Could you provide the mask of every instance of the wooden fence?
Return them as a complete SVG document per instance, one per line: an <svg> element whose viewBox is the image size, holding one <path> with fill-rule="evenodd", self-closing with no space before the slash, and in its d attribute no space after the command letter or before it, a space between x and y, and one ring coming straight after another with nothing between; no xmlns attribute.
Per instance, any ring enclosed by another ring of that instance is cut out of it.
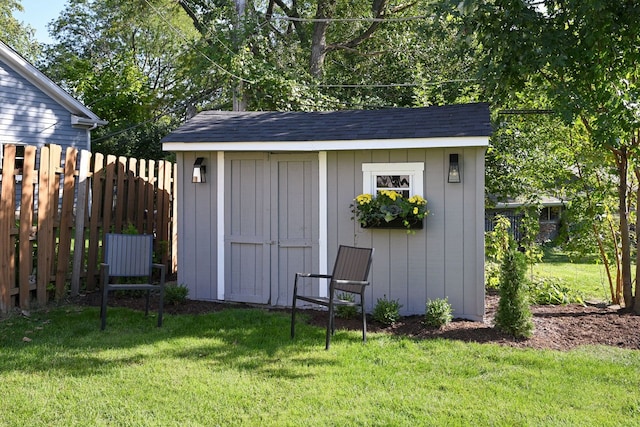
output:
<svg viewBox="0 0 640 427"><path fill-rule="evenodd" d="M63 165L61 146L52 145L41 147L25 146L23 159L16 158L16 145L4 145L0 193L0 312L6 312L14 307L28 309L35 301L40 307L53 298L60 299L67 295L76 296L81 290L94 291L98 282L102 240L105 233L136 230L140 233L153 234L157 261L167 264L167 272L176 271L176 226L175 221L176 165L166 161L143 160L91 153L85 150L66 149Z"/></svg>

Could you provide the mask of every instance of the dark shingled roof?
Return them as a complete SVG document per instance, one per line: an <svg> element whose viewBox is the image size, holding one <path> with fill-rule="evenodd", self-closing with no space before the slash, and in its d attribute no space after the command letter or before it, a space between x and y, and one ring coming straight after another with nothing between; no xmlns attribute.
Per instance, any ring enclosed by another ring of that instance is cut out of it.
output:
<svg viewBox="0 0 640 427"><path fill-rule="evenodd" d="M162 140L162 142L243 142L279 141L320 141L355 140L400 139L448 137L491 136L492 131L490 121L489 105L485 103L476 103L419 108L398 108L374 110L348 110L325 112L248 112L206 111L198 114Z"/></svg>

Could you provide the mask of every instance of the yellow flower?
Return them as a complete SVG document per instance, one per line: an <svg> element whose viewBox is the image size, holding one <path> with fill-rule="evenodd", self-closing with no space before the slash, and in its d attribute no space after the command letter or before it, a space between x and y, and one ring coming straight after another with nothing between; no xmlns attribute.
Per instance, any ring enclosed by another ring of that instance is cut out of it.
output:
<svg viewBox="0 0 640 427"><path fill-rule="evenodd" d="M357 195L356 200L359 205L363 205L371 203L372 197L370 194L362 194L358 196Z"/></svg>
<svg viewBox="0 0 640 427"><path fill-rule="evenodd" d="M419 195L415 195L408 199L408 200L410 203L415 204L422 205L426 204L426 200Z"/></svg>
<svg viewBox="0 0 640 427"><path fill-rule="evenodd" d="M402 195L395 191L386 190L382 190L380 193L388 197L393 201L395 201L399 196L401 199Z"/></svg>
<svg viewBox="0 0 640 427"><path fill-rule="evenodd" d="M414 207L413 210L413 214L416 215L417 215L419 211L418 207Z"/></svg>

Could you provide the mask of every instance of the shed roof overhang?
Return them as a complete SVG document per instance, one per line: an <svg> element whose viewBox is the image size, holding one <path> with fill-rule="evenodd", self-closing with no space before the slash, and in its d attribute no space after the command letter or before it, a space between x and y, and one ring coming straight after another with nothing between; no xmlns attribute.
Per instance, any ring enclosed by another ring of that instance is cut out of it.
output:
<svg viewBox="0 0 640 427"><path fill-rule="evenodd" d="M405 149L428 148L475 147L487 147L490 139L486 136L479 136L475 137L449 137L405 139L342 140L324 141L262 141L240 142L163 142L163 151L181 152L194 151L204 152L211 151L306 151L310 152L323 151L363 150L376 149Z"/></svg>

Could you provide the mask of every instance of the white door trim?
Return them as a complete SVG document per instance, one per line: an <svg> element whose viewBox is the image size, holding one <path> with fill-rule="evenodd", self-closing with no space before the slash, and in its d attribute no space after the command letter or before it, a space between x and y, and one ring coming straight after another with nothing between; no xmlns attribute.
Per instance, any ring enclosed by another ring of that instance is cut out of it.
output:
<svg viewBox="0 0 640 427"><path fill-rule="evenodd" d="M328 245L327 241L328 237L328 206L327 151L320 151L318 154L318 170L319 174L318 183L319 187L318 202L319 212L318 216L319 220L319 240L318 244L319 266L319 272L328 274ZM328 290L326 286L321 286L319 292L321 297L328 297Z"/></svg>
<svg viewBox="0 0 640 427"><path fill-rule="evenodd" d="M217 212L217 272L217 299L221 300L225 300L225 212L224 194L225 182L225 152L220 150L217 154L217 192L216 196Z"/></svg>

